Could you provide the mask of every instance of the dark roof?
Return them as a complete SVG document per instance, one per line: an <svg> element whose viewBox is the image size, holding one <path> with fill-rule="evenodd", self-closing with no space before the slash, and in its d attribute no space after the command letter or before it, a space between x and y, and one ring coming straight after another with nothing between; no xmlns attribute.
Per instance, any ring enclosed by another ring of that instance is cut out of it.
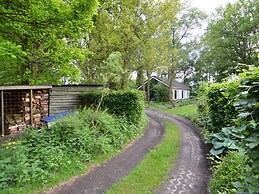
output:
<svg viewBox="0 0 259 194"><path fill-rule="evenodd" d="M173 88L176 89L191 90L191 88L182 83L179 82L175 80L173 82ZM151 76L151 80L153 79L167 86L168 88L170 84L169 82L169 79L165 78L163 78L156 76ZM146 80L145 85L147 82ZM138 87L140 88L143 86Z"/></svg>
<svg viewBox="0 0 259 194"><path fill-rule="evenodd" d="M50 85L3 85L5 86L0 86L0 90L22 90L37 89L50 89L53 87Z"/></svg>

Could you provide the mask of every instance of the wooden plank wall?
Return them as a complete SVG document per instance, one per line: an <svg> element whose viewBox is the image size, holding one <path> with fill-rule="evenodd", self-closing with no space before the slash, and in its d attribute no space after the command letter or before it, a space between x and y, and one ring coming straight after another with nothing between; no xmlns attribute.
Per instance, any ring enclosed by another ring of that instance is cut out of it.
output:
<svg viewBox="0 0 259 194"><path fill-rule="evenodd" d="M49 115L57 114L64 111L72 110L80 106L79 102L80 102L79 98L79 94L90 91L97 90L101 90L103 86L99 85L65 85L63 86L53 86L53 87L50 91L50 100Z"/></svg>

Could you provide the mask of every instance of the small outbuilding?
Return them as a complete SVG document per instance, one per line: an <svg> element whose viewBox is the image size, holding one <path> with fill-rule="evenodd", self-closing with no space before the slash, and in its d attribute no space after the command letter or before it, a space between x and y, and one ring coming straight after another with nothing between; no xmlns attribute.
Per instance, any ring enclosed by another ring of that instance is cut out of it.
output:
<svg viewBox="0 0 259 194"><path fill-rule="evenodd" d="M173 100L181 100L188 99L190 98L190 94L191 88L188 86L175 80L173 82L173 87L171 89L173 92ZM154 85L155 85L159 84L168 88L170 84L169 83L169 79L163 78L156 76L152 76L150 79L150 87L153 91ZM147 88L147 82L149 81L145 81L144 84L145 84L145 88ZM138 89L142 89L142 86L139 86ZM151 92L151 101L152 99L152 90Z"/></svg>
<svg viewBox="0 0 259 194"><path fill-rule="evenodd" d="M0 107L1 111L0 118L1 134L2 136L12 134L22 130L28 127L28 126L39 127L42 125L40 119L49 116L49 90L53 87L49 85L32 86L24 85L17 86L0 86L0 94L1 92L0 100Z"/></svg>
<svg viewBox="0 0 259 194"><path fill-rule="evenodd" d="M42 119L52 115L58 114L65 111L70 111L79 107L80 107L80 102L79 95L82 93L94 90L99 90L103 89L103 85L94 85L87 84L83 85L39 85L31 86L27 85L5 86L0 86L0 110L1 108L0 119L1 135L3 136L17 133L30 126L38 128L45 124Z"/></svg>

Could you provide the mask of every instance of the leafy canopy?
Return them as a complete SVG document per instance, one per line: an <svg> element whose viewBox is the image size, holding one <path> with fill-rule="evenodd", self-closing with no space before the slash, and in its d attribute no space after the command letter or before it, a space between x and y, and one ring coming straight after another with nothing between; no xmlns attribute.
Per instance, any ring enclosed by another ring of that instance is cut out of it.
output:
<svg viewBox="0 0 259 194"><path fill-rule="evenodd" d="M4 71L0 71L0 84L18 84L61 83L61 77L63 80L78 81L80 78L80 73L77 67L77 62L84 61L88 51L82 47L82 40L93 26L92 17L96 12L98 4L98 0L71 0L67 1L55 0L19 0L15 1L0 1L0 48L1 56L0 69Z"/></svg>

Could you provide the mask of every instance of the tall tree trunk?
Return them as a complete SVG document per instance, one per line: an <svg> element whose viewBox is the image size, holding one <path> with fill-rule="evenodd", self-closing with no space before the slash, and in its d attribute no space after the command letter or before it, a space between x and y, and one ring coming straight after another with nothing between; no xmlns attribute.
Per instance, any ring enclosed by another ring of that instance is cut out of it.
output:
<svg viewBox="0 0 259 194"><path fill-rule="evenodd" d="M137 86L138 88L141 84L142 86L145 80L144 79L144 66L143 66L141 67L137 70L136 87Z"/></svg>
<svg viewBox="0 0 259 194"><path fill-rule="evenodd" d="M150 100L150 82L151 74L148 70L147 72L147 79L148 77L147 84L147 101L149 104Z"/></svg>
<svg viewBox="0 0 259 194"><path fill-rule="evenodd" d="M172 57L172 62L171 66L170 66L168 71L169 85L169 93L168 91L169 96L169 100L172 104L173 106L175 105L175 101L173 99L174 95L173 97L173 83L176 77L176 71L178 66L178 62L177 51L176 48L173 52Z"/></svg>

